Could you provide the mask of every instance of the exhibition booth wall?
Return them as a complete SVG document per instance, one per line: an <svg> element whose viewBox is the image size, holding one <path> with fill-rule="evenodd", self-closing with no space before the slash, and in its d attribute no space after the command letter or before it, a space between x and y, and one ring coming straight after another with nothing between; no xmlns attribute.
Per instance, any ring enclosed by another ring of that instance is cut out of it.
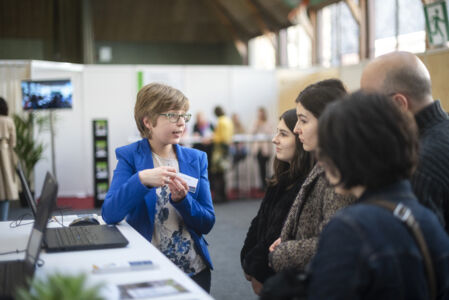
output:
<svg viewBox="0 0 449 300"><path fill-rule="evenodd" d="M202 110L214 123L213 108L220 104L228 114L237 113L248 131L255 120L258 106L265 106L274 125L277 119L278 93L275 71L260 70L239 66L176 66L120 65L83 65L36 61L14 61L15 65L27 70L19 74L5 74L5 81L10 81L7 87L0 86L0 95L4 95L13 108L11 112L22 113L21 104L20 81L27 79L37 80L69 78L73 86L73 105L71 109L54 110L54 154L56 175L59 183L59 197L84 197L93 196L93 163L92 120L97 119L108 119L109 174L111 178L116 165L114 149L139 139L133 115L136 96L139 86L139 76L142 84L159 82L171 85L181 90L191 100L190 111L193 115ZM35 167L35 183L36 191L40 190L45 172L52 169L52 161L51 136L49 131L35 132L37 138L47 145L43 158ZM0 61L0 70L7 68L11 69L11 61ZM186 129L190 132L195 121L194 116ZM49 114L48 110L38 110L35 114Z"/></svg>
<svg viewBox="0 0 449 300"><path fill-rule="evenodd" d="M73 108L54 111L56 117L54 147L56 174L60 185L59 197L91 197L93 193L93 167L92 120L97 119L107 119L109 128L108 145L109 153L109 173L111 178L116 165L114 149L139 139L133 116L133 109L139 85L154 82L166 83L182 90L191 101L190 111L193 115L202 110L210 120L214 122L213 109L217 104L223 106L227 114L237 113L246 129L250 130L255 119L257 108L262 105L267 108L271 122L275 126L279 113L296 106L294 100L302 89L309 84L325 78L336 77L341 79L351 91L359 88L359 81L365 62L355 65L332 68L317 68L306 70L279 69L275 70L258 70L243 66L218 66L96 65L83 65L37 61L0 61L0 96L5 97L10 105L11 112L22 113L20 85L21 80L30 79L36 80L47 79L70 78L73 86ZM449 49L425 52L419 55L429 69L432 78L434 98L441 100L444 110L449 111L449 91L446 86L449 76ZM39 192L46 170L52 170L51 160L50 131L36 133L36 137L47 145L43 159L35 166L35 190ZM193 117L188 129L190 132L195 121ZM39 111L35 114L48 114L48 111Z"/></svg>

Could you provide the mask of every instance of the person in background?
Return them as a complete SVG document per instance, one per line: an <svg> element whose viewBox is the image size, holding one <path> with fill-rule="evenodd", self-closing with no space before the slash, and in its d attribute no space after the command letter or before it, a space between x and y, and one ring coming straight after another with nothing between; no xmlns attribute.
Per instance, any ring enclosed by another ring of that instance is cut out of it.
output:
<svg viewBox="0 0 449 300"><path fill-rule="evenodd" d="M364 91L383 93L399 104L404 109L413 113L419 129L420 145L419 160L417 168L412 177L411 182L414 192L421 203L435 212L435 213L449 234L449 118L447 113L442 109L440 101L433 101L430 76L427 69L418 57L411 53L405 52L394 52L378 57L368 64L363 71L361 81L361 87Z"/></svg>
<svg viewBox="0 0 449 300"><path fill-rule="evenodd" d="M252 221L245 240L244 245L241 251L241 264L246 278L251 281L254 292L258 295L266 279L275 274L273 270L268 266L268 248L280 235L283 223L286 218L288 213L295 198L301 187L304 180L313 167L314 160L310 153L303 150L302 143L298 140L298 135L293 132L297 119L296 110L292 109L283 113L280 118L275 135L272 141L276 148L276 154L273 165L274 176L268 181L268 187L260 207L256 216Z"/></svg>
<svg viewBox="0 0 449 300"><path fill-rule="evenodd" d="M270 247L269 259L272 267L277 272L287 269L304 270L315 253L319 235L324 227L330 219L339 209L355 202L354 196L345 196L336 194L332 186L326 179L323 168L319 164L315 164L302 186L292 206L282 229L280 237ZM318 119L327 105L346 95L346 90L341 81L337 79L327 79L308 86L300 93L296 100L296 110L298 118L294 131L299 137L305 151L315 154L318 144Z"/></svg>
<svg viewBox="0 0 449 300"><path fill-rule="evenodd" d="M416 125L411 114L404 112L386 96L378 94L365 94L357 92L338 102L329 106L320 118L318 140L319 147L318 158L325 171L327 177L338 193L354 195L358 199L356 203L338 212L331 220L322 233L316 254L310 266L309 276L308 299L395 299L449 299L449 238L433 212L419 203L413 192L409 179L418 161L418 138ZM407 223L422 232L423 240L430 258L430 264L426 265L419 241L414 238L414 230L409 230ZM382 201L393 208L395 212L379 205L377 201ZM433 282L435 290L429 288Z"/></svg>
<svg viewBox="0 0 449 300"><path fill-rule="evenodd" d="M242 142L241 135L245 135L246 131L240 120L238 113L233 113L231 117L233 123L234 129L234 133L233 142L231 146L230 150L232 157L232 168L234 171L234 183L233 198L240 198L241 192L242 183L242 179L240 175L241 173L239 169L240 167L240 163L244 161L248 153L248 149L243 140ZM235 137L235 135L240 135L240 137Z"/></svg>
<svg viewBox="0 0 449 300"><path fill-rule="evenodd" d="M134 113L136 124L142 137L140 141L115 149L118 161L109 190L102 207L102 217L107 224L117 224L126 217L126 221L204 289L210 292L212 263L203 234L209 233L215 223L215 215L211 197L207 171L207 158L206 153L177 145L191 116L188 112L189 104L188 99L178 90L168 86L156 83L152 83L143 87L138 93ZM197 185L190 188L182 178L181 173L198 179Z"/></svg>
<svg viewBox="0 0 449 300"><path fill-rule="evenodd" d="M204 112L198 112L196 115L196 121L193 127L193 137L201 138L201 142L197 142L192 145L194 148L204 152L207 154L208 162L208 171L210 171L212 151L212 145L210 139L212 135L214 130L214 126L209 122L207 120L205 116Z"/></svg>
<svg viewBox="0 0 449 300"><path fill-rule="evenodd" d="M231 150L233 158L233 164L234 168L236 168L239 162L243 160L247 155L247 149L244 143L239 141L235 141L233 142ZM234 113L231 118L233 123L234 129L234 135L241 135L246 133L245 129L241 123L238 114Z"/></svg>
<svg viewBox="0 0 449 300"><path fill-rule="evenodd" d="M253 143L253 152L257 158L259 169L259 176L261 183L262 189L265 190L267 183L267 164L271 157L272 153L272 145L267 141L257 141ZM252 133L256 139L259 135L261 137L271 135L273 127L268 120L266 109L263 107L258 107L257 119L253 126Z"/></svg>
<svg viewBox="0 0 449 300"><path fill-rule="evenodd" d="M13 149L16 145L16 129L13 120L8 115L8 106L6 100L0 96L0 221L7 221L8 216L10 201L18 199L18 184L15 173L16 159L15 154Z"/></svg>
<svg viewBox="0 0 449 300"><path fill-rule="evenodd" d="M212 189L214 193L214 202L227 202L225 173L229 168L229 152L234 130L233 124L231 119L225 115L224 109L220 106L215 106L214 113L218 119L215 130L212 137L213 145L212 164L211 169L212 175Z"/></svg>
<svg viewBox="0 0 449 300"><path fill-rule="evenodd" d="M237 113L233 113L231 117L233 123L234 129L234 134L245 134L246 132L246 131L240 120L239 116Z"/></svg>

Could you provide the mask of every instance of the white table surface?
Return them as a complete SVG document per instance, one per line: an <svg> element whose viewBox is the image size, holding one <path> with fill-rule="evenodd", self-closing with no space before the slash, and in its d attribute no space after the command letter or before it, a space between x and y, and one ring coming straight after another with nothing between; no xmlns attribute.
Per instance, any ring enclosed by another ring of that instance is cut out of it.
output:
<svg viewBox="0 0 449 300"><path fill-rule="evenodd" d="M89 274L88 281L93 283L100 282L106 283L105 287L102 292L106 299L119 299L119 293L116 285L120 284L144 282L156 280L173 279L186 288L189 292L180 294L149 299L214 299L203 290L151 244L136 231L126 222L116 225L128 240L129 244L123 248L80 251L72 251L52 253L46 253L43 249L39 257L45 262L43 266L36 269L35 277L40 278L46 275L57 271L64 274L77 274L83 272ZM11 222L0 222L0 253L25 249L32 226L32 220L24 220L21 224L28 224L14 228L10 228ZM151 260L156 264L156 268L148 270L135 270L97 274L92 273L92 265L105 265L111 263L121 263L140 260ZM24 252L17 254L0 255L0 260L24 259ZM68 225L75 216L63 216L64 225ZM55 222L49 222L49 227L60 226Z"/></svg>

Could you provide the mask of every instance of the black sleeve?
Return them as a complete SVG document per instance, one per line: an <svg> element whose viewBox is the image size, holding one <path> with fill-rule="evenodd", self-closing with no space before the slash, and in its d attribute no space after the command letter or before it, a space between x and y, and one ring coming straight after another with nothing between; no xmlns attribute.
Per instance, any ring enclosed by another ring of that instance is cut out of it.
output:
<svg viewBox="0 0 449 300"><path fill-rule="evenodd" d="M241 250L240 257L242 267L243 269L244 264L244 260L246 256L257 243L257 236L260 211L260 207L258 213L252 220L245 239L244 244Z"/></svg>
<svg viewBox="0 0 449 300"><path fill-rule="evenodd" d="M269 254L268 245L262 242L260 242L248 252L244 259L243 264L243 268L245 273L253 277L259 281L259 282L264 283L266 279L270 277L275 274L274 270L269 267L268 254Z"/></svg>
<svg viewBox="0 0 449 300"><path fill-rule="evenodd" d="M248 230L240 256L241 260L242 268L244 265L243 263L246 256L252 248L254 248L258 244L259 240L258 234L260 230L264 230L265 225L266 221L265 211L268 210L270 196L271 198L275 190L271 187L269 187L266 192L258 211L257 214L251 222L250 226ZM263 222L263 224L260 223Z"/></svg>
<svg viewBox="0 0 449 300"><path fill-rule="evenodd" d="M262 283L275 273L273 269L269 267L269 262L268 260L269 252L268 248L275 240L279 238L283 225L292 205L293 202L301 186L302 182L298 182L294 187L286 191L281 187L279 186L268 189L260 209L258 216L260 219L258 224L260 232L256 243L246 254L242 263L242 267L247 274L252 276Z"/></svg>

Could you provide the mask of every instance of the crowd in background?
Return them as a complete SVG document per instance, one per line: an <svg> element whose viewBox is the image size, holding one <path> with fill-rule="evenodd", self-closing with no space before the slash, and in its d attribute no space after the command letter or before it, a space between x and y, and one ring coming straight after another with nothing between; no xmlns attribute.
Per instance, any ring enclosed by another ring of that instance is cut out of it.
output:
<svg viewBox="0 0 449 300"><path fill-rule="evenodd" d="M274 129L268 118L267 112L264 107L259 107L255 115L256 117L254 123L248 132L240 121L239 114L233 113L230 119L220 105L214 108L214 113L217 119L215 124L207 119L205 113L201 111L196 114L196 119L193 125L192 136L192 147L205 152L208 156L208 164L209 178L213 195L213 199L215 203L225 202L230 199L230 190L226 175L229 171L237 169L240 162L247 158L254 159L258 179L255 183L259 190L259 194L265 192L267 185L267 178L269 173L268 166L268 162L272 159L273 153L273 147L271 141ZM245 135L246 140L234 140L235 135ZM237 194L239 191L239 178L236 177ZM251 135L250 140L246 137Z"/></svg>

